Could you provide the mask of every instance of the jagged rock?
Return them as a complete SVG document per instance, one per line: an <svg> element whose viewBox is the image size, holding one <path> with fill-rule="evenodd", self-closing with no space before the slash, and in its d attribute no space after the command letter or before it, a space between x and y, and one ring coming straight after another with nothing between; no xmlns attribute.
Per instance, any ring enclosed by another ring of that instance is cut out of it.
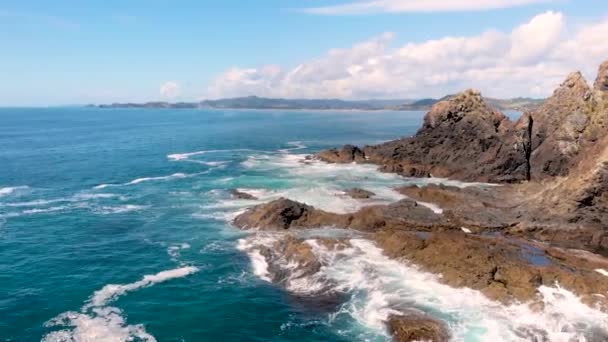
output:
<svg viewBox="0 0 608 342"><path fill-rule="evenodd" d="M594 113L594 99L590 88L580 72L576 72L569 75L551 97L547 99L543 105L530 114L534 121L532 132L532 150L530 162L532 166L532 177L540 179L549 177L566 175L576 162L576 158L584 145L597 138L597 134L585 134L592 122L591 117Z"/></svg>
<svg viewBox="0 0 608 342"><path fill-rule="evenodd" d="M340 163L363 162L366 160L365 155L363 151L357 147L352 145L346 145L339 149L332 149L323 151L315 155L317 158L323 161L331 163Z"/></svg>
<svg viewBox="0 0 608 342"><path fill-rule="evenodd" d="M398 342L428 341L431 342L445 342L449 340L449 334L447 329L444 324L426 315L418 313L408 313L403 315L393 315L389 317L387 324L389 332L393 337L393 341Z"/></svg>
<svg viewBox="0 0 608 342"><path fill-rule="evenodd" d="M237 189L232 189L230 192L230 193L233 198L247 200L257 200L258 198L250 194L240 191Z"/></svg>
<svg viewBox="0 0 608 342"><path fill-rule="evenodd" d="M373 192L358 188L353 188L345 191L345 194L353 198L358 199L367 199L376 195Z"/></svg>
<svg viewBox="0 0 608 342"><path fill-rule="evenodd" d="M429 175L475 181L504 182L514 182L528 179L528 163L525 150L529 148L529 135L531 120L523 119L516 123L511 122L505 116L488 106L478 91L468 90L447 100L439 102L426 114L423 125L413 137L402 139L364 148L364 152L370 161L381 165L381 170L396 172L408 176L425 176Z"/></svg>
<svg viewBox="0 0 608 342"><path fill-rule="evenodd" d="M608 91L608 60L601 64L599 68L597 77L594 83L594 89L604 92Z"/></svg>

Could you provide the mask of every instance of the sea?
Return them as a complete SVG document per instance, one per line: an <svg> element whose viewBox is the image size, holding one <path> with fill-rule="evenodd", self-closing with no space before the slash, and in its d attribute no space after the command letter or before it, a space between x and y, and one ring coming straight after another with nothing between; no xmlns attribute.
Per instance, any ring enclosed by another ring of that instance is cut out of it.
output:
<svg viewBox="0 0 608 342"><path fill-rule="evenodd" d="M543 311L533 310L525 303L507 306L492 302L476 291L443 286L436 275L425 273L404 261L390 260L367 238L335 227L309 231L304 238L325 265L316 275L276 284L269 277L268 264L257 246L274 243L278 234L239 230L230 224L234 217L252 206L285 196L332 212L353 212L366 205L391 203L404 197L392 189L407 184L444 183L459 186L477 186L444 179L414 179L378 172L373 165L338 165L308 160L306 156L323 149L350 143L359 145L372 144L414 134L423 120L423 112L376 111L372 112L340 111L109 109L70 107L62 108L0 108L0 342L56 341L85 342L156 341L391 341L384 322L402 307L414 308L446 322L454 341L555 341L585 341L589 331L608 332L608 315L582 304L575 295L557 286L540 288ZM351 247L334 251L315 242L319 236L348 236ZM330 287L342 300L332 306L315 299L315 290ZM343 191L354 186L373 191L376 197L358 200L346 196ZM235 199L230 193L234 189L256 196L256 200ZM427 202L428 207L440 213L441 208Z"/></svg>

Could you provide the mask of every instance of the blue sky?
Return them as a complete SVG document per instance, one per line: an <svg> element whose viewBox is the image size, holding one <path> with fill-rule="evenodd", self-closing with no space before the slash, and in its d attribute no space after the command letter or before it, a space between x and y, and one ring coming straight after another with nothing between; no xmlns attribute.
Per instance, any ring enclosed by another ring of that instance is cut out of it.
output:
<svg viewBox="0 0 608 342"><path fill-rule="evenodd" d="M0 106L29 106L157 100L199 100L205 98L256 94L264 96L361 98L366 97L404 98L442 95L466 87L475 87L496 96L543 96L551 90L537 89L553 85L570 70L582 69L590 79L599 60L608 59L608 48L596 47L597 41L583 41L581 31L601 36L608 18L608 0L519 1L520 5L508 8L504 0L456 1L462 8L452 8L448 0L432 0L420 6L421 0L402 0L358 1L278 0L118 0L96 1L72 0L1 0L0 5ZM516 56L508 63L496 51L513 56L517 39L536 48L536 31L545 47L531 56ZM421 68L412 61L419 51L428 51L429 71L415 75ZM512 33L541 15L532 34L519 35ZM477 76L494 73L498 77L514 74L500 87L495 86L496 80ZM531 72L552 78L541 84L523 76ZM475 60L470 67L452 64L459 58ZM459 55L459 51L470 48L480 40L488 44ZM490 8L475 8L475 4L486 2ZM464 45L458 47L445 38L452 38ZM568 48L583 51L575 58ZM486 32L494 32L498 35L484 38ZM337 57L331 51L342 48ZM535 85L522 86L524 80ZM554 31L540 32L550 26Z"/></svg>

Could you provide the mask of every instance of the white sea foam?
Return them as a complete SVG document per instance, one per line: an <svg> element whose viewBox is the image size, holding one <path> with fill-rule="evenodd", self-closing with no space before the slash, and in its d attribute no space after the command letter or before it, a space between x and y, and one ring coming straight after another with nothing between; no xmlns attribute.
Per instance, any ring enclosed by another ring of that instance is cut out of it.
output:
<svg viewBox="0 0 608 342"><path fill-rule="evenodd" d="M115 307L107 306L107 304L123 294L166 281L187 276L200 270L193 266L189 266L160 272L153 275L146 275L139 281L133 283L121 285L110 284L95 292L88 302L82 308L80 312L66 312L46 322L45 326L50 327L61 326L67 329L50 332L42 338L43 342L114 342L139 341L156 342L156 338L145 331L144 325L127 325L121 310Z"/></svg>
<svg viewBox="0 0 608 342"><path fill-rule="evenodd" d="M0 197L2 197L10 195L21 190L25 190L30 188L27 186L14 186L12 187L0 187Z"/></svg>
<svg viewBox="0 0 608 342"><path fill-rule="evenodd" d="M424 311L446 322L451 332L452 341L528 341L532 340L564 342L577 341L589 341L592 335L596 339L608 336L608 315L585 305L572 293L558 286L550 287L542 285L539 289L539 299L544 305L543 311L536 311L526 304L520 304L505 306L490 300L477 291L465 288L454 288L441 284L438 277L401 262L389 259L372 242L362 239L354 238L349 240L352 247L341 249L330 249L313 239L305 240L324 266L316 274L298 278L298 283L288 284L287 289L299 293L308 291L311 295L323 287L332 286L334 291L350 293L351 297L332 317L329 323L338 320L351 320L358 326L368 329L370 336L359 337L363 339L374 339L378 336L389 338L384 325L390 315L410 310ZM263 236L251 237L239 244L259 267L255 274L268 280L267 262L260 253L252 253L262 246L270 247L274 241ZM285 261L281 268L286 270L296 268Z"/></svg>
<svg viewBox="0 0 608 342"><path fill-rule="evenodd" d="M277 150L282 153L288 153L292 151L299 150L307 148L307 146L302 143L304 142L300 141L290 141L292 142L287 142L287 145L291 146L288 148L282 149Z"/></svg>
<svg viewBox="0 0 608 342"><path fill-rule="evenodd" d="M67 312L60 315L45 324L50 327L59 326L74 328L71 330L67 329L52 332L46 335L42 338L42 342L118 342L135 341L156 342L156 339L146 331L143 325L127 325L120 309L113 307L104 307L102 308L93 308L89 314L77 312Z"/></svg>
<svg viewBox="0 0 608 342"><path fill-rule="evenodd" d="M193 156L208 154L213 153L219 153L242 152L253 151L255 150L247 149L227 149L225 150L205 150L183 153L176 153L167 155L167 159L174 161L181 161L186 160Z"/></svg>
<svg viewBox="0 0 608 342"><path fill-rule="evenodd" d="M101 184L92 188L97 190L112 187L126 186L139 184L144 182L159 181L164 181L176 179L180 179L197 176L206 172L200 172L194 174L176 173L169 175L165 176L149 177L144 177L135 179L126 183L118 184Z"/></svg>
<svg viewBox="0 0 608 342"><path fill-rule="evenodd" d="M109 302L124 294L144 287L148 287L158 283L177 278L181 278L197 272L200 270L196 267L192 266L187 266L179 268L160 272L156 274L144 276L141 280L127 284L110 284L105 286L100 290L96 291L90 299L90 305L95 307L104 306Z"/></svg>
<svg viewBox="0 0 608 342"><path fill-rule="evenodd" d="M59 206L44 208L36 208L24 210L20 213L24 215L29 215L42 213L46 213L67 210L73 208L72 206L66 206L68 205L64 206Z"/></svg>
<svg viewBox="0 0 608 342"><path fill-rule="evenodd" d="M191 246L187 243L180 243L182 244L178 244L170 245L167 249L167 253L171 258L173 261L177 261L177 260L181 255L181 251L183 250L190 249Z"/></svg>
<svg viewBox="0 0 608 342"><path fill-rule="evenodd" d="M144 210L150 207L143 205L125 204L127 205L113 206L104 206L98 207L93 210L96 213L104 215L111 214L118 214L127 213L131 212Z"/></svg>
<svg viewBox="0 0 608 342"><path fill-rule="evenodd" d="M428 208L437 214L441 214L443 213L443 209L439 206L433 203L417 201L415 201L419 204Z"/></svg>

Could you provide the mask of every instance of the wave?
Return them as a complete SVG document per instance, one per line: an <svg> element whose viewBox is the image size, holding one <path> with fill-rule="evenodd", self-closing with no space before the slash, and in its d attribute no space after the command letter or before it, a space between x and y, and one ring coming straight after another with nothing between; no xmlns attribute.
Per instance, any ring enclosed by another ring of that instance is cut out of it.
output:
<svg viewBox="0 0 608 342"><path fill-rule="evenodd" d="M184 250L189 249L191 248L190 244L186 243L182 243L180 244L172 245L167 248L167 254L170 256L172 261L177 261L177 260L181 255L181 251Z"/></svg>
<svg viewBox="0 0 608 342"><path fill-rule="evenodd" d="M143 210L149 208L149 206L128 204L127 205L115 206L104 206L96 208L93 211L96 213L104 215L111 214L119 214L126 213Z"/></svg>
<svg viewBox="0 0 608 342"><path fill-rule="evenodd" d="M167 155L167 158L172 161L181 161L186 160L193 156L214 153L218 153L241 152L251 152L256 151L251 149L227 149L223 150L220 149L216 150L205 150L183 153L176 153Z"/></svg>
<svg viewBox="0 0 608 342"><path fill-rule="evenodd" d="M30 207L43 206L56 203L75 202L82 202L97 199L104 199L115 198L117 197L122 200L126 200L126 197L120 195L109 193L99 193L95 194L84 193L80 194L77 194L71 197L64 198L46 199L40 199L22 202L13 202L1 203L0 207Z"/></svg>
<svg viewBox="0 0 608 342"><path fill-rule="evenodd" d="M163 181L175 179L181 179L191 177L206 173L204 172L201 172L193 174L176 173L166 176L148 177L138 178L130 181L126 183L116 184L101 184L92 188L97 190L112 187L126 186L139 184L144 182L157 181Z"/></svg>
<svg viewBox="0 0 608 342"><path fill-rule="evenodd" d="M278 151L282 153L288 153L292 151L298 150L305 149L308 147L301 142L303 141L290 141L292 142L287 142L287 145L291 146L291 147L283 149L279 149Z"/></svg>
<svg viewBox="0 0 608 342"><path fill-rule="evenodd" d="M151 275L145 275L141 280L127 284L110 284L105 286L100 290L96 291L90 299L90 306L104 306L109 302L126 293L134 291L144 287L148 287L153 285L173 279L185 277L199 271L198 267L190 266L183 267L164 271Z"/></svg>
<svg viewBox="0 0 608 342"><path fill-rule="evenodd" d="M237 248L246 252L250 257L253 273L265 281L270 280L269 270L288 275L284 284L287 290L296 294L320 295L320 291L347 294L348 298L330 317L328 324L349 325L358 339L374 340L380 337L390 338L384 324L391 315L413 310L425 312L446 323L454 341L571 341L603 340L608 334L608 314L587 306L574 294L560 287L540 286L539 291L539 300L543 309L527 304L502 305L487 298L478 291L465 288L454 288L440 283L438 276L424 272L413 266L387 258L373 242L358 238L347 239L348 246L344 248L332 248L314 238L304 240L322 265L313 273L301 272L301 267L290 260L275 256L270 259L261 249L271 250L278 237L274 235L268 236L258 233L238 242ZM367 333L361 336L361 329Z"/></svg>
<svg viewBox="0 0 608 342"><path fill-rule="evenodd" d="M23 190L29 189L29 187L27 186L14 186L12 187L4 187L0 188L0 197L2 197L10 195L18 191Z"/></svg>
<svg viewBox="0 0 608 342"><path fill-rule="evenodd" d="M79 342L87 342L91 341L102 342L139 341L156 342L156 338L147 332L142 324L128 325L121 310L115 307L107 306L108 303L129 292L173 279L185 277L199 271L197 267L189 266L160 272L153 275L146 275L139 281L128 284L110 284L95 292L79 312L70 311L61 314L45 323L45 327L65 327L66 329L51 332L42 337L42 342L64 342L68 341Z"/></svg>

